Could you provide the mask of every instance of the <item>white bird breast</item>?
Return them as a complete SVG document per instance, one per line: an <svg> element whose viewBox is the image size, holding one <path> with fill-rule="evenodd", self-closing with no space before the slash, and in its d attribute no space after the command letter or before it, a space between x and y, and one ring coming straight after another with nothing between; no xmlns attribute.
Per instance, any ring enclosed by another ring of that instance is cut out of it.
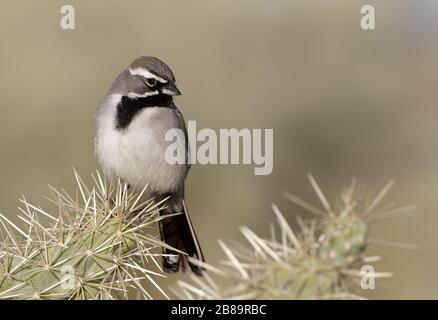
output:
<svg viewBox="0 0 438 320"><path fill-rule="evenodd" d="M122 130L116 129L116 119L117 105L120 101L122 95L109 95L101 104L98 109L97 116L96 153L105 175L110 179L120 179L138 189L143 189L148 183L150 191L161 193L181 191L188 169L187 165L175 164L168 164L165 159L166 148L173 142L165 140L165 135L168 130L181 127L181 122L178 113L170 108L151 107L141 110L133 119L127 128ZM178 141L185 144L185 137L179 137Z"/></svg>

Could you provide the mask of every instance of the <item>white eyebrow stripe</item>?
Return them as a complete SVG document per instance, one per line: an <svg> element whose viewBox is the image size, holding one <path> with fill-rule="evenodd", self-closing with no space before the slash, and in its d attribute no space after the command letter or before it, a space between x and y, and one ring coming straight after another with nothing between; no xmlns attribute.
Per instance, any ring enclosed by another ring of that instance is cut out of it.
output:
<svg viewBox="0 0 438 320"><path fill-rule="evenodd" d="M132 99L141 98L157 95L159 94L159 91L155 90L156 91L146 92L142 94L137 93L133 92L128 93L128 95L127 96Z"/></svg>
<svg viewBox="0 0 438 320"><path fill-rule="evenodd" d="M144 68L138 67L138 68L131 69L133 68L129 68L129 73L130 71L131 75L135 76L135 75L144 77L145 78L152 78L162 83L167 83L168 81L152 73L148 70Z"/></svg>

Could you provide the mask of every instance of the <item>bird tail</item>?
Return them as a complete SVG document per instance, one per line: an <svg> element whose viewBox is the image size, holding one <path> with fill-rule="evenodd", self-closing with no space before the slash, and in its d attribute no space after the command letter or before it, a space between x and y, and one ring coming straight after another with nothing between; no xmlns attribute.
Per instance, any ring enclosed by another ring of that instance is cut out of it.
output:
<svg viewBox="0 0 438 320"><path fill-rule="evenodd" d="M163 252L165 255L163 258L163 269L169 273L178 272L180 268L185 272L187 264L189 265L193 273L201 277L204 268L190 261L189 257L205 263L205 260L201 248L191 221L189 216L184 198L182 198L182 214L162 219L160 225L160 230L161 240L170 246L186 253L186 255L167 248L163 248ZM164 213L160 211L161 216Z"/></svg>

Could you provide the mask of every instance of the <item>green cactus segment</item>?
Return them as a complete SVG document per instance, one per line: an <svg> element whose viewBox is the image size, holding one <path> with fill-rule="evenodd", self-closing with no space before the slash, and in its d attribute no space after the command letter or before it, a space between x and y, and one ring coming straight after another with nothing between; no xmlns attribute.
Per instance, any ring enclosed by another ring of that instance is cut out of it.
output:
<svg viewBox="0 0 438 320"><path fill-rule="evenodd" d="M272 268L263 280L259 282L257 298L264 299L290 299L294 300L303 299L312 299L328 297L335 289L340 280L339 273L328 265L314 257L294 258L294 263L288 268L277 266Z"/></svg>
<svg viewBox="0 0 438 320"><path fill-rule="evenodd" d="M368 229L368 224L358 217L353 216L336 219L327 223L324 227L322 234L324 238L319 250L319 257L334 266L346 266L355 262L361 255L365 249Z"/></svg>
<svg viewBox="0 0 438 320"><path fill-rule="evenodd" d="M339 293L343 293L347 285L343 271L358 268L363 264L363 253L366 246L367 224L357 217L351 217L337 218L324 222L320 220L322 232L313 234L311 242L304 239L300 239L301 250L295 251L285 259L283 258L280 262L269 259L262 264L268 267L262 273L257 269L251 271L250 279L252 279L248 284L248 291L255 293L255 297L262 299L327 299L335 297ZM281 251L277 250L278 257L282 258ZM259 279L255 284L253 279Z"/></svg>
<svg viewBox="0 0 438 320"><path fill-rule="evenodd" d="M246 227L240 228L250 246L237 245L229 248L222 242L220 243L228 258L221 269L210 267L211 271L231 282L230 286L223 287L208 277L202 284L198 278L194 283L180 283L176 291L180 298L197 299L307 299L345 299L360 298L356 293L359 289L357 284L361 279L361 268L369 263L365 254L367 243L369 225L367 221L374 216L372 212L377 206L385 193L391 188L387 187L373 200L369 204L365 204L361 195L357 192L355 183L341 196L341 207L334 211L311 176L310 181L325 210L319 209L290 194L284 195L300 206L318 215L320 217L304 221L298 217L299 228L293 229L276 206L272 206L277 218L277 226L272 228L272 235L269 239L260 237ZM377 273L379 277L392 276L387 273ZM373 257L374 261L379 257Z"/></svg>
<svg viewBox="0 0 438 320"><path fill-rule="evenodd" d="M83 199L82 206L65 194L52 188L53 202L57 204L59 209L58 217L54 217L25 201L20 218L23 222L23 226L19 227L3 216L0 217L0 227L5 238L0 247L0 299L100 299L127 298L131 288L141 293L144 298L152 298L143 285L145 279L163 294L153 278L163 276L159 269L154 248L161 246L161 242L154 236L150 235L154 224L158 219L157 205L150 201L140 203L141 195L131 193L121 184L109 191L100 179L95 190L87 192L85 187L78 178L81 195Z"/></svg>

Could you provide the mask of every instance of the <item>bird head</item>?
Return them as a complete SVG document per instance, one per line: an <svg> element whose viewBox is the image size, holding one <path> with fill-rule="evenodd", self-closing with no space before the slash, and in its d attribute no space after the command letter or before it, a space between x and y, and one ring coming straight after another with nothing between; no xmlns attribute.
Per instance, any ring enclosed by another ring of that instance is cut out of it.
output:
<svg viewBox="0 0 438 320"><path fill-rule="evenodd" d="M159 59L151 56L143 56L133 61L119 76L115 81L110 91L113 93L118 93L131 98L143 98L156 96L160 95L173 96L181 95L181 91L177 88L174 75L172 71L168 65Z"/></svg>

